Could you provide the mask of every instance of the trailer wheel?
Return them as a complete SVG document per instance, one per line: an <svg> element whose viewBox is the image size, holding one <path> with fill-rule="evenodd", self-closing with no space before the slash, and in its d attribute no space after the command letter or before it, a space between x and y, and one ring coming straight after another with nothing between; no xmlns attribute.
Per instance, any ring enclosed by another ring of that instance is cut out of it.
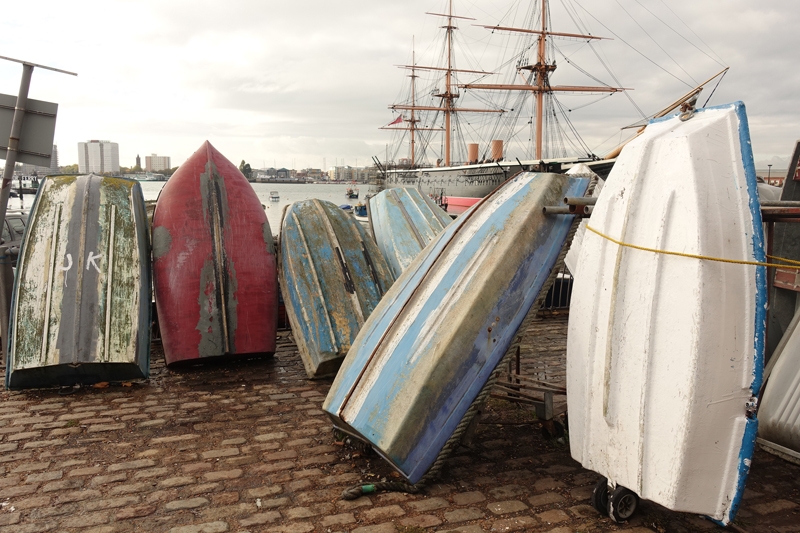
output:
<svg viewBox="0 0 800 533"><path fill-rule="evenodd" d="M620 523L629 519L635 512L639 502L639 497L632 491L624 487L618 486L611 494L608 498L608 514L614 522Z"/></svg>
<svg viewBox="0 0 800 533"><path fill-rule="evenodd" d="M590 500L593 507L602 515L608 515L608 479L602 476L593 489Z"/></svg>

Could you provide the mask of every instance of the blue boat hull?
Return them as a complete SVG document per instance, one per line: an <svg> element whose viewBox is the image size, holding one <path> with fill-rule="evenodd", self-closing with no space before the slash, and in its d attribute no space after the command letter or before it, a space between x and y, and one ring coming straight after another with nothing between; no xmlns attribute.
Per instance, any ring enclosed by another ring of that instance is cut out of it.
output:
<svg viewBox="0 0 800 533"><path fill-rule="evenodd" d="M330 202L315 200L307 200L291 204L284 213L280 238L279 282L289 320L308 376L314 378L329 376L337 371L359 330L395 279L373 241L352 217Z"/></svg>
<svg viewBox="0 0 800 533"><path fill-rule="evenodd" d="M368 206L370 227L378 247L395 275L398 278L402 272L413 260L452 220L447 213L434 203L430 197L413 188L394 188L385 190L369 200Z"/></svg>
<svg viewBox="0 0 800 533"><path fill-rule="evenodd" d="M419 481L431 465L498 364L549 275L564 244L573 219L572 215L544 216L542 206L559 204L565 196L583 196L589 180L561 175L525 173L513 178L444 230L404 272L362 328L340 370L323 407L337 427L368 442L413 484Z"/></svg>

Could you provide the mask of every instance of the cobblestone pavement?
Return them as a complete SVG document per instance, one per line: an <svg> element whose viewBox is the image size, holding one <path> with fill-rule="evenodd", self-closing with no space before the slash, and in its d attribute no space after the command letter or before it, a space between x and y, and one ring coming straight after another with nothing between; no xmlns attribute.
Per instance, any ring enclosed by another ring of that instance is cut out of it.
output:
<svg viewBox="0 0 800 533"><path fill-rule="evenodd" d="M80 389L67 396L53 390L0 392L0 533L67 532L168 532L172 533L353 531L359 533L450 531L463 533L525 531L558 533L619 531L642 532L714 531L720 529L699 517L673 512L643 501L637 515L627 524L616 525L589 507L589 494L598 477L573 461L566 446L546 438L528 411L506 402L492 400L470 448L461 447L444 468L440 482L420 494L377 493L351 501L340 500L341 490L360 482L397 479L382 460L336 442L321 406L331 381L308 382L288 331L283 331L278 354L273 358L194 367L178 371L165 370L160 345L154 342L152 378L142 383ZM758 450L735 530L757 532L800 532L800 468ZM532 329L550 355L563 357L567 322L563 315L536 321Z"/></svg>

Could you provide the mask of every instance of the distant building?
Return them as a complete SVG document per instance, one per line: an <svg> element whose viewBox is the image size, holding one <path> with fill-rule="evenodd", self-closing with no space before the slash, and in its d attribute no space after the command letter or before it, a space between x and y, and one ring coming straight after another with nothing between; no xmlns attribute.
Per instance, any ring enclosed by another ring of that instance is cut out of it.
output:
<svg viewBox="0 0 800 533"><path fill-rule="evenodd" d="M78 143L79 173L84 174L95 173L99 174L108 173L119 173L120 168L119 163L119 148L118 143L102 140L90 140L90 141Z"/></svg>
<svg viewBox="0 0 800 533"><path fill-rule="evenodd" d="M135 166L141 169L141 162L140 157L137 153L136 160L136 164Z"/></svg>
<svg viewBox="0 0 800 533"><path fill-rule="evenodd" d="M153 172L161 170L166 170L171 169L171 158L168 156L159 156L155 154L150 155L152 156L146 156L146 163L145 170L149 172Z"/></svg>
<svg viewBox="0 0 800 533"><path fill-rule="evenodd" d="M330 180L341 181L367 181L368 175L367 169L359 167L341 166L334 166L329 171Z"/></svg>

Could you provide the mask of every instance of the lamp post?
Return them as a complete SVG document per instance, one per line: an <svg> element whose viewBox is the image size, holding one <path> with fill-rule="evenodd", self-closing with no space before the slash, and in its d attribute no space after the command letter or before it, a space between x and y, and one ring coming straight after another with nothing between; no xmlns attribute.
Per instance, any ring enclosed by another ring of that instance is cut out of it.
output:
<svg viewBox="0 0 800 533"><path fill-rule="evenodd" d="M772 164L768 164L768 180L771 176L771 168Z"/></svg>

